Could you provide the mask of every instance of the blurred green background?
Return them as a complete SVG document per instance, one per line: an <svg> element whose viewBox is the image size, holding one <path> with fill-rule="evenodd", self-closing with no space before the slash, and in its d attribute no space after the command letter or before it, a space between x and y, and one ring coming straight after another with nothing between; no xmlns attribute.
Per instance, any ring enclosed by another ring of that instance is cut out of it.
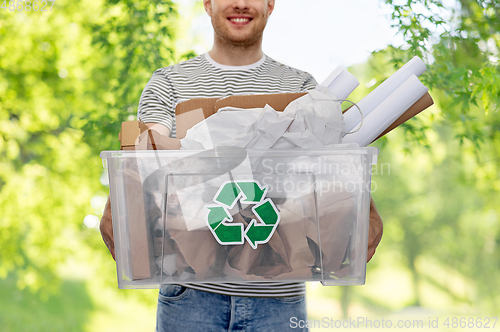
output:
<svg viewBox="0 0 500 332"><path fill-rule="evenodd" d="M115 265L101 240L98 224L108 192L99 153L103 150L119 149L118 135L120 122L135 118L140 93L154 70L193 57L195 52L177 49L176 41L187 23L171 1L76 0L71 2L56 2L57 14L0 9L0 331L154 331L157 290L117 290ZM439 317L441 330L461 330L441 325L447 317L499 317L500 297L496 290L500 276L500 177L500 118L498 108L500 100L500 5L498 1L480 0L460 0L460 9L451 12L452 19L444 21L442 14L449 11L440 0L385 1L393 14L389 18L404 37L406 44L374 52L366 63L355 65L348 69L362 82L351 98L356 102L416 54L426 60L429 70L420 78L436 101L435 105L377 142L381 150L374 174L374 198L384 221L384 236L375 256L368 266L366 286L328 287L308 283L308 310L310 319L364 317L375 319L422 319L427 324L429 317Z"/></svg>

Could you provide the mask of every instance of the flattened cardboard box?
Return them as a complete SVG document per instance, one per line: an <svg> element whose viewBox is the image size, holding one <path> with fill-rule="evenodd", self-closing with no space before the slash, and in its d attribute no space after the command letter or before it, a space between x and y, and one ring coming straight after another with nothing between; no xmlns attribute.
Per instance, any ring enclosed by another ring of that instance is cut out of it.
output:
<svg viewBox="0 0 500 332"><path fill-rule="evenodd" d="M231 96L223 98L198 98L189 100L178 104L176 108L176 132L178 140L184 138L188 129L192 128L196 124L214 114L221 108L229 106L240 108L263 108L267 104L272 107L277 111L283 111L288 105L292 101L306 94L307 93L284 93L282 94L246 95Z"/></svg>
<svg viewBox="0 0 500 332"><path fill-rule="evenodd" d="M151 224L146 221L146 215L142 185L135 158L127 161L127 167L124 167L120 178L124 191L126 211L125 219L128 227L128 242L130 258L130 265L127 272L129 278L133 280L149 279L154 273L154 267L151 262L154 262L154 252L151 245L152 241L148 228ZM119 138L122 150L137 150L137 139L144 131L148 130L147 126L141 121L128 121L122 123Z"/></svg>

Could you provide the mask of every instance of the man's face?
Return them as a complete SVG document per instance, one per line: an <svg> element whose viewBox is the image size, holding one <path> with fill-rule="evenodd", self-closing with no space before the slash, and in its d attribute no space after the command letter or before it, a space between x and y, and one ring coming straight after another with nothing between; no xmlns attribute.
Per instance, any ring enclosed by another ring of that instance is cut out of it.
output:
<svg viewBox="0 0 500 332"><path fill-rule="evenodd" d="M274 8L274 0L204 0L204 5L207 12L211 17L216 36L234 45L243 46L251 45L261 40L262 36L267 20Z"/></svg>

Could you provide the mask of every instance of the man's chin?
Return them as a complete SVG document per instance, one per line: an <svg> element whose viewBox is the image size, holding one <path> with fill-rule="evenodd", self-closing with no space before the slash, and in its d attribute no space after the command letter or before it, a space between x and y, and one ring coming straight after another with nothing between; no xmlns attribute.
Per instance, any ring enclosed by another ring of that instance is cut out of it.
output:
<svg viewBox="0 0 500 332"><path fill-rule="evenodd" d="M255 45L255 44L260 42L262 34L254 35L256 34L248 34L250 35L240 36L226 36L226 38L224 38L227 42L236 46L242 47Z"/></svg>

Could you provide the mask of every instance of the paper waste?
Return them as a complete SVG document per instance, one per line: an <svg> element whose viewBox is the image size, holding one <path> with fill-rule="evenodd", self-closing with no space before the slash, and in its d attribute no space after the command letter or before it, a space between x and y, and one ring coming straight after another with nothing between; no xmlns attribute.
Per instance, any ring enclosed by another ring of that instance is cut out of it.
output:
<svg viewBox="0 0 500 332"><path fill-rule="evenodd" d="M231 107L222 108L216 113L188 130L185 138L181 139L181 149L191 149L200 150L211 149L217 146L232 146L250 149L264 149L277 148L282 149L315 148L325 147L341 143L341 138L344 131L344 125L340 102L335 101L335 97L324 88L322 92L316 89L290 103L283 112L278 112L268 105L262 109L238 109Z"/></svg>
<svg viewBox="0 0 500 332"><path fill-rule="evenodd" d="M269 167L261 158L249 159L246 154L227 170L217 150L221 147L256 150L333 148L350 142L366 147L401 118L407 119L404 112L415 107L426 108L432 100L418 78L426 69L420 58L414 58L357 104L363 114L362 118L355 106L342 115L341 104L360 83L343 67L336 68L317 88L294 100L280 113L268 105L262 108L241 109L229 106L219 109L216 113L193 126L180 141L181 150L205 150L215 156L194 155L179 165L169 165L164 167L183 171L183 167L190 171L169 176L166 209L168 219L165 225L159 225L166 233L157 232L158 238L154 240L155 248L161 244L161 255L154 260L166 276L175 276L188 281L201 281L212 278L227 278L231 280L310 280L321 256L324 270L328 268L339 278L350 273L350 266L345 259L349 246L350 222L354 217L359 194L347 191L340 187L316 198L316 184L309 173L299 174L282 174L280 180L290 179L292 184L299 181L306 184L302 191L287 190L283 191L269 190L268 194L281 214L282 221L270 241L255 248L247 243L224 248L217 244L205 221L209 212L206 207L218 192L221 183L236 183L241 180L260 181L259 167ZM255 212L250 205L237 203L228 210L233 224L239 223L247 227L256 219ZM164 199L165 192L147 192L151 205ZM165 180L166 171L160 169L149 181L155 184ZM303 165L305 156L298 155L280 163ZM132 276L132 280L148 278L150 267L144 267L144 273ZM322 206L322 211L313 211L316 205ZM160 220L155 216L149 216L148 220ZM237 154L233 153L228 160L233 160ZM150 211L164 211L158 207ZM312 217L319 214L319 222ZM322 245L320 249L319 231Z"/></svg>

